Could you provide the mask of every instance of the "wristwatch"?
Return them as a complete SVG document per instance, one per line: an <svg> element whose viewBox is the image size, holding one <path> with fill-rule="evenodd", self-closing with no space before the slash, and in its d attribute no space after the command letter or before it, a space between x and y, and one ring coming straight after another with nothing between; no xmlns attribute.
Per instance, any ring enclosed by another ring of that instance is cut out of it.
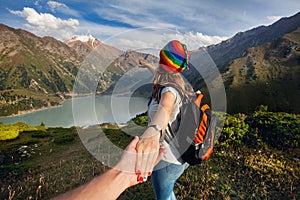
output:
<svg viewBox="0 0 300 200"><path fill-rule="evenodd" d="M160 138L162 138L162 133L163 135L162 130L162 129L159 125L155 124L152 124L147 127L152 127L157 131L160 133Z"/></svg>
<svg viewBox="0 0 300 200"><path fill-rule="evenodd" d="M162 129L159 125L155 124L152 124L147 127L152 127L156 130L161 132L162 130Z"/></svg>

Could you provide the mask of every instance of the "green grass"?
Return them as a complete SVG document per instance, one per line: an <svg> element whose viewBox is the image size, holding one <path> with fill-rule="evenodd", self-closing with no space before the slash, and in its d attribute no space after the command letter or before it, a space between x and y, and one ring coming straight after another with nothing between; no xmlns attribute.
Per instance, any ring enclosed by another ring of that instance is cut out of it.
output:
<svg viewBox="0 0 300 200"><path fill-rule="evenodd" d="M300 32L300 28L296 28L298 29L290 33L285 35L284 38L286 38L298 44L300 44L300 37L299 39Z"/></svg>
<svg viewBox="0 0 300 200"><path fill-rule="evenodd" d="M3 124L1 121L0 124L0 140L8 140L17 138L19 135L19 133L26 131L40 131L45 132L45 127L43 126L31 126L21 122L19 122L15 124Z"/></svg>
<svg viewBox="0 0 300 200"><path fill-rule="evenodd" d="M266 107L261 107L255 112L248 115L227 115L224 128L213 155L209 160L197 166L189 167L176 183L175 192L177 199L300 199L300 163L299 159L300 151L299 143L300 129L300 116L294 114L269 112ZM108 169L93 157L85 148L77 134L77 128L49 128L44 132L34 130L22 132L17 139L4 141L0 141L0 163L1 161L1 152L5 156L0 167L0 199L26 199L30 198L37 199L48 199L85 183ZM141 117L130 122L127 127L120 128L113 124L101 124L102 129L111 142L123 149L132 139L134 135L142 134L143 127L136 126L133 121L143 126L146 118ZM154 199L155 197L150 179L147 183L137 185L125 191L118 199ZM35 151L30 157L22 157L18 149L25 144L28 146L28 151ZM97 134L100 126L88 128L91 134ZM281 143L281 140L287 141Z"/></svg>

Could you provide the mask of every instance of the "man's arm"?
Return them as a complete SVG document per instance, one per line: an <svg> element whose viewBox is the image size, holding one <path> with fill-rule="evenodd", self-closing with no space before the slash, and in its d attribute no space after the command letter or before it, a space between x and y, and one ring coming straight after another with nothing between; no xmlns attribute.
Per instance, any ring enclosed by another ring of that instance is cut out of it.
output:
<svg viewBox="0 0 300 200"><path fill-rule="evenodd" d="M54 198L54 200L81 200L85 199L89 200L108 199L106 200L113 199L117 199L117 198L126 188L130 187L131 184L128 178L128 174L126 174L121 171L115 170L116 169L111 169L109 170L103 174L95 178L91 181L84 185L76 189Z"/></svg>
<svg viewBox="0 0 300 200"><path fill-rule="evenodd" d="M139 138L135 137L127 147L124 151L122 157L116 166L82 186L78 187L79 188L72 190L53 199L56 200L96 200L103 199L108 200L113 199L117 199L120 194L125 190L130 187L139 183L135 171L137 153L136 148ZM164 153L166 153L163 147L160 151L156 161L156 165L162 158Z"/></svg>
<svg viewBox="0 0 300 200"><path fill-rule="evenodd" d="M56 200L81 200L85 199L89 200L108 199L116 199L123 191L129 187L139 183L137 180L137 176L135 173L136 151L136 145L140 138L136 137L127 147L124 152L118 164L113 168L109 170L82 186L78 188L68 192L53 199ZM127 165L127 170L123 168Z"/></svg>

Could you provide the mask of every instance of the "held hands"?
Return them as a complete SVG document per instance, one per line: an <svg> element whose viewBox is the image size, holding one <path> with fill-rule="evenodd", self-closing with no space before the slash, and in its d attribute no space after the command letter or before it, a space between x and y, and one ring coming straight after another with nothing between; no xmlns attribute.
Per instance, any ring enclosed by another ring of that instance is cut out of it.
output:
<svg viewBox="0 0 300 200"><path fill-rule="evenodd" d="M137 149L141 147L141 144L145 144L146 141L147 143L147 138L140 139L137 137L135 137L126 148L123 153L121 158L117 165L113 168L125 174L127 178L128 182L129 183L126 183L127 187L130 187L139 183L144 182L144 178L143 178L145 173L141 174L136 172L140 171L141 173L141 168L136 168L139 166L145 166L146 164L143 159L143 157L139 158L138 151ZM162 158L165 153L165 151L164 147L159 147L158 145L158 148L155 153L156 153L154 158L153 156L154 163L151 164L152 168L147 171L148 172L152 172L153 168ZM147 173L147 177L151 175ZM143 181L140 181L142 177ZM151 155L154 156L154 154Z"/></svg>
<svg viewBox="0 0 300 200"><path fill-rule="evenodd" d="M162 146L161 148L159 142L160 137L160 133L156 130L150 126L141 137L139 142L137 143L136 148L137 152L136 173L138 176L138 181L141 182L145 182L147 179L151 174L155 165L160 161L163 156L164 152L165 154L165 150Z"/></svg>

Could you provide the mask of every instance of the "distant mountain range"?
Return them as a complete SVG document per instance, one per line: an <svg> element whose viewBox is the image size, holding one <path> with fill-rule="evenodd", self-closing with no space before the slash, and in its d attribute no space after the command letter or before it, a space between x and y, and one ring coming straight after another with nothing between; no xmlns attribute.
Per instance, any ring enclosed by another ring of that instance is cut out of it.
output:
<svg viewBox="0 0 300 200"><path fill-rule="evenodd" d="M65 98L69 98L72 93L76 76L82 64L87 58L88 55L93 51L100 53L103 58L109 57L116 58L102 75L106 79L100 79L96 77L99 82L97 89L99 93L107 91L126 71L134 67L138 66L138 59L145 59L153 63L157 58L142 53L134 52L124 52L114 47L104 44L97 39L91 36L82 37L73 37L72 39L62 42L51 37L39 37L29 32L20 29L16 29L0 24L0 116L16 114L26 111L34 110L46 107L59 105ZM80 87L85 89L84 93L91 93L89 84L94 83L95 75L100 72L90 69L90 76L87 76L84 82L79 82Z"/></svg>
<svg viewBox="0 0 300 200"><path fill-rule="evenodd" d="M211 45L207 47L200 47L206 49L214 61L220 68L224 67L234 59L242 56L247 49L253 47L259 46L277 39L288 33L289 33L297 29L300 25L300 12L293 16L281 18L281 19L271 25L267 26L260 26L244 32L239 32L233 37L220 43L215 45Z"/></svg>
<svg viewBox="0 0 300 200"><path fill-rule="evenodd" d="M223 69L226 70L223 74L224 83L226 87L227 100L229 104L228 111L233 113L236 112L245 112L253 110L258 105L267 105L271 111L280 111L300 113L300 106L299 102L300 94L300 25L297 29L274 40L258 46L249 48L243 52L242 56L233 60Z"/></svg>
<svg viewBox="0 0 300 200"><path fill-rule="evenodd" d="M251 112L259 105L267 105L271 111L284 111L300 113L300 106L299 102L300 94L300 12L295 15L290 17L283 18L269 26L261 26L244 32L240 32L231 38L218 44L199 48L203 50L207 51L221 72L224 82L226 92L228 107L227 111L231 113L244 112ZM196 73L192 73L191 77L187 76L191 82L196 84L196 88L200 85L205 88L205 85Z"/></svg>
<svg viewBox="0 0 300 200"><path fill-rule="evenodd" d="M75 36L69 40L62 42L50 37L38 37L31 33L20 29L16 29L0 24L0 115L4 116L45 107L58 105L63 100L71 95L76 76L87 56L96 49L100 49L101 57L107 57L118 58L109 65L104 73L97 74L101 77L97 87L97 93L111 93L115 83L123 74L137 66L139 58L145 59L152 63L158 59L153 56L132 51L124 52L114 47L107 45L90 35L86 36ZM216 45L199 48L208 52L222 73L226 91L228 106L228 111L232 113L252 111L257 106L261 104L268 105L272 111L287 111L300 113L300 107L298 103L300 96L300 13L291 17L283 18L269 26L261 26L248 31L238 33L233 37ZM192 74L187 77L195 87L206 87L201 78ZM90 76L87 81L78 83L85 93L89 93L90 85L97 77ZM96 73L92 69L89 73ZM126 86L122 92L126 93ZM133 75L131 82L135 80Z"/></svg>

